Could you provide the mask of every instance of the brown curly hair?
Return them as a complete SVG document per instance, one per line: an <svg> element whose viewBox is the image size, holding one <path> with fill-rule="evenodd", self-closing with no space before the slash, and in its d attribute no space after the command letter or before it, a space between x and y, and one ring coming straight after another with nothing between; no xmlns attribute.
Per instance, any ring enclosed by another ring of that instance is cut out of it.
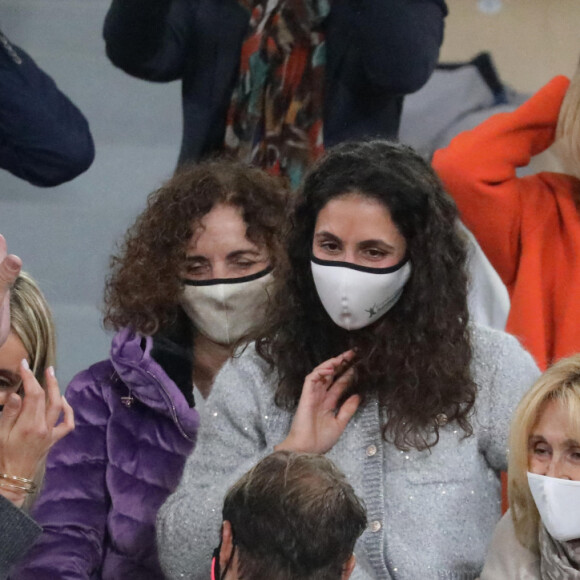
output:
<svg viewBox="0 0 580 580"><path fill-rule="evenodd" d="M382 435L402 449L413 447L420 449L436 445L439 435L439 414L445 413L450 421L456 421L467 435L473 433L469 418L476 396L476 386L470 371L472 352L468 322L467 298L466 251L464 240L458 233L456 206L429 165L409 147L384 141L375 141L343 144L329 151L310 172L298 197L287 245L290 269L279 273L268 326L257 343L258 353L280 373L276 401L280 407L294 409L300 398L304 377L322 362L349 349L356 349L355 379L347 396L356 392L364 398L374 392L387 415ZM370 326L349 333L334 324L324 309L314 286L310 264L314 228L319 211L332 199L355 192L377 200L389 209L392 218L407 243L407 255L413 267L411 276L400 299L392 309Z"/></svg>
<svg viewBox="0 0 580 580"><path fill-rule="evenodd" d="M204 216L217 204L225 204L240 208L244 221L247 225L247 237L254 243L267 249L272 267L276 268L284 259L284 250L281 238L287 219L288 190L281 180L253 167L234 161L213 160L203 163L181 166L163 186L149 196L147 206L127 232L121 248L110 258L110 271L105 288L104 324L106 328L118 329L127 326L144 335L151 335L173 324L180 310L178 303L183 288L180 276L184 263L187 244Z"/></svg>

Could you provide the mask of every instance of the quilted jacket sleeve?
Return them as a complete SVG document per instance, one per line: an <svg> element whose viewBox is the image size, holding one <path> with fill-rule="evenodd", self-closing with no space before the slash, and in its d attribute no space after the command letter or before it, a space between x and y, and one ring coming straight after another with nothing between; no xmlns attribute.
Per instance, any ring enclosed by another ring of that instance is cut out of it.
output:
<svg viewBox="0 0 580 580"><path fill-rule="evenodd" d="M106 435L109 416L109 408L104 398L99 384L92 375L90 369L82 372L73 379L66 392L67 399L75 411L75 430L55 445L48 457L44 487L32 514L43 529L43 533L23 563L11 576L11 580L79 580L99 577L102 558L102 548L109 505L109 500L105 478L107 463Z"/></svg>
<svg viewBox="0 0 580 580"><path fill-rule="evenodd" d="M527 192L541 190L541 178L535 175L522 178L517 178L516 169L528 165L532 156L536 155L548 148L553 142L561 104L569 84L567 77L559 76L551 81L515 111L496 115L473 129L462 133L452 140L449 146L436 152L433 159L433 166L457 204L464 222L475 236L486 254L506 285L511 285L518 270L522 213L522 206Z"/></svg>

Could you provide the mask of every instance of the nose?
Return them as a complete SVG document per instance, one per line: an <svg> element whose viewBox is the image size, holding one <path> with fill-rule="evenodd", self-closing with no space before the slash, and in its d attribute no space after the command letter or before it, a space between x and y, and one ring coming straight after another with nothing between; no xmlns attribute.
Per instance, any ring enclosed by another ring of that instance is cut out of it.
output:
<svg viewBox="0 0 580 580"><path fill-rule="evenodd" d="M550 462L546 471L545 475L550 477L569 480L571 479L566 473L564 462L559 458L553 458Z"/></svg>

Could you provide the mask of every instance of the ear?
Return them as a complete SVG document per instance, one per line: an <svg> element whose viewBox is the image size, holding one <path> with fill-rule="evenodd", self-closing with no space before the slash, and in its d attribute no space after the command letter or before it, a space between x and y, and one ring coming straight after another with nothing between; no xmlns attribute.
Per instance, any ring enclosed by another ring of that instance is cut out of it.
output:
<svg viewBox="0 0 580 580"><path fill-rule="evenodd" d="M354 554L351 554L350 558L348 559L343 568L343 571L341 576L341 580L348 580L348 579L351 575L355 567L356 563L356 558Z"/></svg>
<svg viewBox="0 0 580 580"><path fill-rule="evenodd" d="M233 536L231 523L229 521L225 520L222 525L221 543L221 547L219 556L220 568L223 571L226 567L231 557L234 546L233 543Z"/></svg>

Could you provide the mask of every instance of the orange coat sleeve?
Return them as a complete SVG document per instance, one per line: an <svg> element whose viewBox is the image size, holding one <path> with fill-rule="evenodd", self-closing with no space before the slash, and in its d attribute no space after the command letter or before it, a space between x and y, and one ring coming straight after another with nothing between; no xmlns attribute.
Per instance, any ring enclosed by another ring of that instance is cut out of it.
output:
<svg viewBox="0 0 580 580"><path fill-rule="evenodd" d="M538 178L534 176L520 178L516 177L516 168L528 165L531 157L542 152L553 143L560 107L570 81L562 75L554 78L514 112L497 114L478 126L455 137L449 146L436 152L433 159L433 165L451 196L455 199L464 222L474 234L487 256L507 286L513 282L518 267L522 206L527 190L540 187Z"/></svg>

